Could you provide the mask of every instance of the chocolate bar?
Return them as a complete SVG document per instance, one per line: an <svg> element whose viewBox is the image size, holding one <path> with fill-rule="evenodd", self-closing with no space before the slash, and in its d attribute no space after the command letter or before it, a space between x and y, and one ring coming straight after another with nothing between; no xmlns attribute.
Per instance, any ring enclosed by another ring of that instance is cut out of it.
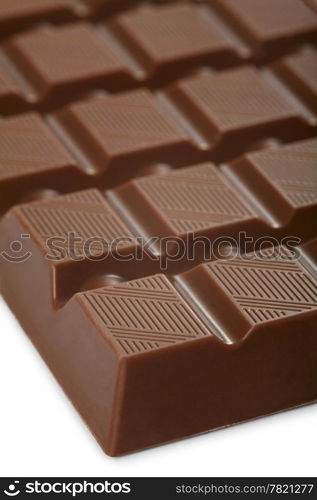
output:
<svg viewBox="0 0 317 500"><path fill-rule="evenodd" d="M315 19L307 3L296 0L269 0L265 2L261 0L210 0L211 4L230 25L253 47L255 52L280 53L286 50L290 50L299 40L303 43L310 42L316 42L316 34L314 33Z"/></svg>
<svg viewBox="0 0 317 500"><path fill-rule="evenodd" d="M116 456L317 401L317 137L316 17L312 0L238 0L139 2L29 0L25 2L1 2L0 27L4 26L0 51L0 288L5 300L106 453Z"/></svg>

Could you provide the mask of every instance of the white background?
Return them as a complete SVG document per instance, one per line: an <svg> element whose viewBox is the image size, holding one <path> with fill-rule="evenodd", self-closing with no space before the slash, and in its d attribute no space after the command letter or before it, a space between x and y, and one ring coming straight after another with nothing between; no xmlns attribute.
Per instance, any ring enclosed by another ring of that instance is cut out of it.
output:
<svg viewBox="0 0 317 500"><path fill-rule="evenodd" d="M16 321L0 297L0 373L1 401L0 424L0 476L105 476L109 477L140 476L286 476L317 476L316 458L317 440L317 405L312 405L239 425L120 458L110 458L104 454L59 387Z"/></svg>

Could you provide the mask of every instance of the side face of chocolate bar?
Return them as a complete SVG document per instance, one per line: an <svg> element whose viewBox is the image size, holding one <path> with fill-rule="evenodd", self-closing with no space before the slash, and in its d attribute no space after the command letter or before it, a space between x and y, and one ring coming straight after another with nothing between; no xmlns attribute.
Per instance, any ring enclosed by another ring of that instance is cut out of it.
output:
<svg viewBox="0 0 317 500"><path fill-rule="evenodd" d="M312 267L316 257L316 241L310 245L310 253L305 246L299 260L285 248L275 248L239 258L206 264L172 277L159 274L121 283L109 275L103 287L101 273L95 284L99 288L75 294L65 305L57 309L52 304L53 281L57 271L46 261L42 246L45 233L50 234L49 224L67 228L60 206L70 215L71 200L66 199L53 210L48 206L36 215L37 204L16 209L2 220L2 245L8 245L12 237L31 227L31 240L26 248L33 256L20 266L5 262L2 266L2 287L7 301L22 320L25 328L30 331L32 325L32 338L69 395L74 401L107 453L117 455L170 440L316 400L316 352L317 346L316 331L317 317L316 274ZM82 194L81 206L90 205L77 221L82 228L85 220L97 225L95 195ZM116 222L106 207L99 226ZM30 283L35 272L40 275L36 293L30 293ZM64 265L60 272L73 279L68 267ZM42 219L44 226L39 236L39 223ZM76 215L72 227L80 213L76 205ZM72 345L71 352L65 345Z"/></svg>
<svg viewBox="0 0 317 500"><path fill-rule="evenodd" d="M317 400L317 167L317 59L316 52L317 20L314 0L211 0L195 1L57 0L1 0L0 11L0 286L3 296L103 448L109 455L120 455Z"/></svg>

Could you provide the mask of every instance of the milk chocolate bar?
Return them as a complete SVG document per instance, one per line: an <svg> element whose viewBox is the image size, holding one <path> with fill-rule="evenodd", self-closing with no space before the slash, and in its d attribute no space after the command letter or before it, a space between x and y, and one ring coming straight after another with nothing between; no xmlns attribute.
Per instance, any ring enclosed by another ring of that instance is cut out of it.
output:
<svg viewBox="0 0 317 500"><path fill-rule="evenodd" d="M313 0L227 0L139 2L104 0L28 0L24 2L0 1L0 292L106 453L116 456L317 401L317 137L316 13Z"/></svg>

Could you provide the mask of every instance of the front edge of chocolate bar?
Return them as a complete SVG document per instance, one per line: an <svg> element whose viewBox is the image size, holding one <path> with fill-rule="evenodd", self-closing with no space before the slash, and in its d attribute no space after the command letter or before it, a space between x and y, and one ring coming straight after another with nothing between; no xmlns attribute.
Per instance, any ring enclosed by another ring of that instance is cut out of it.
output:
<svg viewBox="0 0 317 500"><path fill-rule="evenodd" d="M24 261L19 263L8 258L1 258L1 292L18 318L59 382L91 429L105 451L110 455L119 455L311 402L317 399L316 382L317 375L316 356L317 351L315 277L308 263L314 254L308 246L304 246L302 262L279 259L219 262L199 266L174 278L168 278L161 274L77 293L63 306L54 303L52 294L55 266L48 262L39 241L28 239L24 246ZM6 248L29 228L19 206L9 212L1 221L1 248ZM293 285L293 292L285 288L287 281Z"/></svg>

